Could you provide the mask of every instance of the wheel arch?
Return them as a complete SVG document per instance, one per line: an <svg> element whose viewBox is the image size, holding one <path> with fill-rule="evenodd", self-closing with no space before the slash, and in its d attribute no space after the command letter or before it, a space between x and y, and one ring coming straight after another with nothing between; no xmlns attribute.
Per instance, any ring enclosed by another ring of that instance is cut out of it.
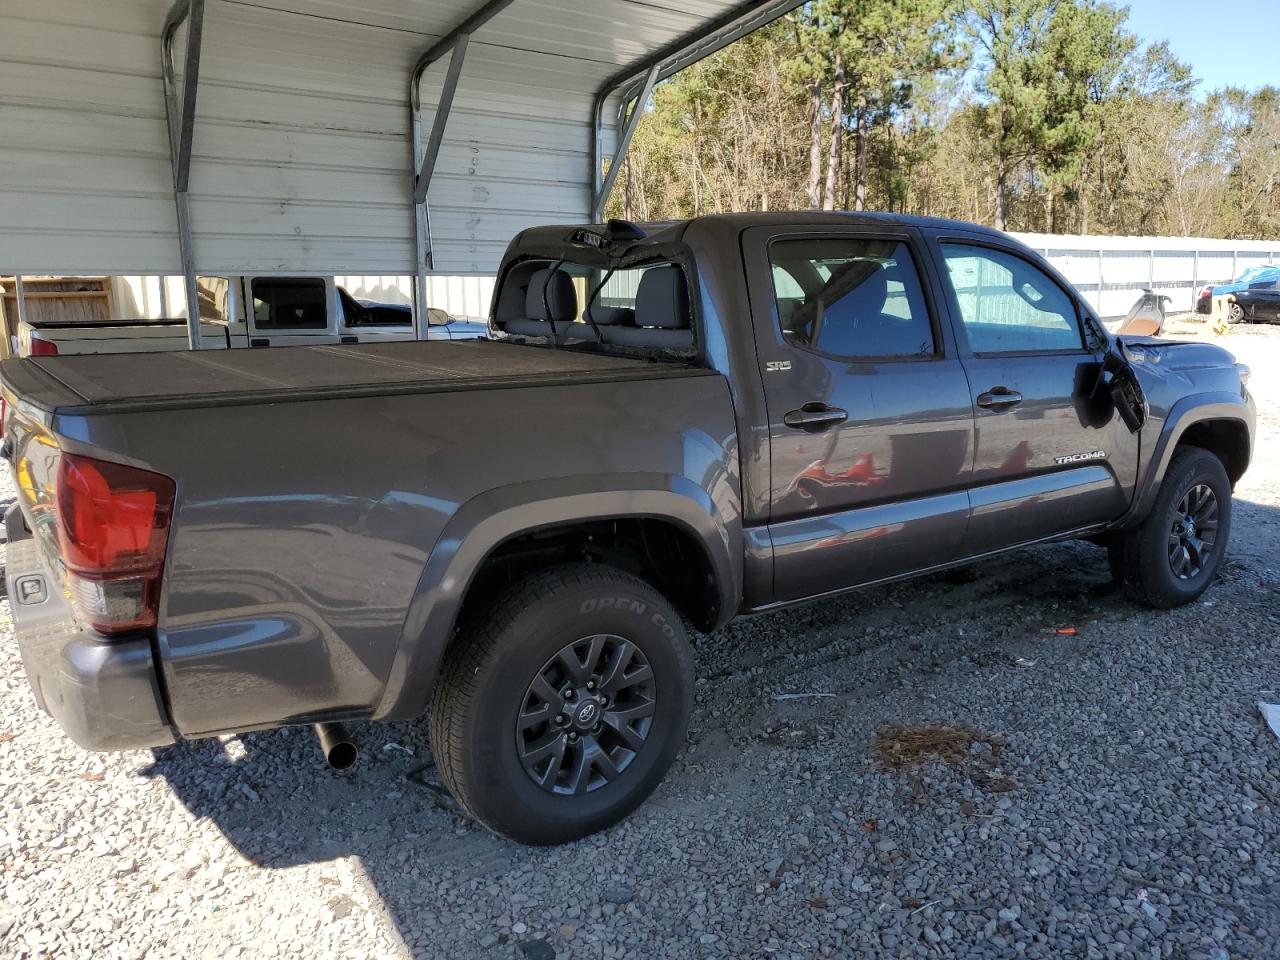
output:
<svg viewBox="0 0 1280 960"><path fill-rule="evenodd" d="M720 502L687 478L654 474L646 476L562 478L508 486L484 493L460 507L441 534L429 556L411 602L384 693L373 715L377 719L403 719L417 716L425 710L445 651L453 640L472 590L483 589L486 567L522 538L549 537L579 531L599 531L601 524L623 524L634 530L668 530L696 554L700 574L708 577L709 609L697 610L669 595L674 605L704 630L721 625L736 613L741 603L743 546L741 521L736 499Z"/></svg>
<svg viewBox="0 0 1280 960"><path fill-rule="evenodd" d="M1251 439L1246 425L1242 419L1222 418L1207 418L1190 423L1179 435L1174 445L1174 451L1182 447L1193 446L1207 450L1217 456L1225 468L1233 486L1241 477L1249 465L1251 454Z"/></svg>
<svg viewBox="0 0 1280 960"><path fill-rule="evenodd" d="M1154 502L1174 454L1179 447L1196 446L1207 448L1221 459L1233 485L1246 470L1251 459L1254 436L1252 406L1238 394L1215 393L1186 396L1171 408L1142 473L1142 480L1130 512L1115 527L1120 530L1141 523Z"/></svg>

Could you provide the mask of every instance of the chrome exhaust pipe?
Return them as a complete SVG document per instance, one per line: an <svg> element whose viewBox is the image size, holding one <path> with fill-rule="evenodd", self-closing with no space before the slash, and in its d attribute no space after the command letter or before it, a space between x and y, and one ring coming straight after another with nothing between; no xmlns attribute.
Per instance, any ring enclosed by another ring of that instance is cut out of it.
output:
<svg viewBox="0 0 1280 960"><path fill-rule="evenodd" d="M358 747L344 726L337 723L328 722L315 724L314 728L327 764L334 770L346 770L353 766L358 757Z"/></svg>

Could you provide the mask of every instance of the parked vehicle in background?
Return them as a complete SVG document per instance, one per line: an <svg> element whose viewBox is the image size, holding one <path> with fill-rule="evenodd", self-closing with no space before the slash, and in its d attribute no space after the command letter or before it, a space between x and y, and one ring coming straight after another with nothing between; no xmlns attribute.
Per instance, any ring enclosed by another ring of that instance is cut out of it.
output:
<svg viewBox="0 0 1280 960"><path fill-rule="evenodd" d="M1230 294L1237 295L1237 303L1240 303L1239 295L1256 291L1263 292L1280 290L1280 266L1268 265L1251 267L1242 272L1236 279L1228 282L1205 286L1198 292L1195 309L1197 313L1211 314L1213 297ZM1232 323L1242 322L1253 319L1247 309L1242 305L1239 309L1229 308L1227 320ZM1274 322L1275 318L1268 307L1271 299L1263 298L1261 313L1264 318Z"/></svg>
<svg viewBox="0 0 1280 960"><path fill-rule="evenodd" d="M352 298L343 288L339 287L339 294L343 301L345 314L353 316L363 309L368 313L367 323L372 326L389 326L393 327L412 326L412 307L407 304L382 302ZM454 317L442 309L431 306L428 310L431 339L469 339L485 337L488 331L487 321L483 319Z"/></svg>
<svg viewBox="0 0 1280 960"><path fill-rule="evenodd" d="M199 277L202 318L202 348L218 349L413 340L412 308L407 305L358 300L328 277ZM189 345L186 319L83 321L22 321L17 327L18 356L38 356L90 353L155 352L187 349ZM441 310L429 309L429 339L461 339L485 335L485 324L458 320Z"/></svg>
<svg viewBox="0 0 1280 960"><path fill-rule="evenodd" d="M1280 323L1280 283L1274 283L1267 286L1258 285L1232 295L1234 302L1228 306L1228 323Z"/></svg>
<svg viewBox="0 0 1280 960"><path fill-rule="evenodd" d="M428 718L435 764L459 803L494 832L529 843L565 842L614 824L650 795L685 742L696 678L685 622L710 631L733 618L985 559L1027 545L1085 537L1107 547L1113 574L1133 599L1161 609L1195 601L1212 582L1229 544L1233 486L1250 464L1255 416L1246 370L1218 345L1111 336L1080 294L1030 248L988 228L927 218L808 213L709 216L657 225L563 226L524 230L504 255L487 340L264 351L43 357L0 362L6 410L4 447L20 499L8 514L7 592L23 661L38 702L86 749L126 749L300 722L316 723L328 750L344 747L333 720ZM252 301L286 331L322 309L286 286Z"/></svg>

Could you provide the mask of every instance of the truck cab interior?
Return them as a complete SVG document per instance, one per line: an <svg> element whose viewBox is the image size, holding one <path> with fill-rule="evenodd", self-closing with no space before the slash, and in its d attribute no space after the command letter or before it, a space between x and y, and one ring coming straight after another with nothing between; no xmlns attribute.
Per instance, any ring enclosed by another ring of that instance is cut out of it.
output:
<svg viewBox="0 0 1280 960"><path fill-rule="evenodd" d="M607 271L565 261L555 262L536 259L517 263L506 272L497 297L494 326L504 335L566 343L588 343L628 349L690 353L695 347L689 286L683 267L666 259Z"/></svg>

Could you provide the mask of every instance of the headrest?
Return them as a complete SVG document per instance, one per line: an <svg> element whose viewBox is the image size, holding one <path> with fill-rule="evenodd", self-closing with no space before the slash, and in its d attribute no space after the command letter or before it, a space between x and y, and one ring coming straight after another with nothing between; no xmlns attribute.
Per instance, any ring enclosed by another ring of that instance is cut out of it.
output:
<svg viewBox="0 0 1280 960"><path fill-rule="evenodd" d="M671 329L684 329L689 327L690 304L688 291L683 271L674 266L648 268L643 274L638 285L635 308L637 326Z"/></svg>
<svg viewBox="0 0 1280 960"><path fill-rule="evenodd" d="M602 306L594 302L588 309L589 320L600 326L635 326L635 312L632 308Z"/></svg>
<svg viewBox="0 0 1280 960"><path fill-rule="evenodd" d="M572 279L567 272L557 269L548 284L549 267L537 271L531 276L526 296L525 308L528 318L540 320L552 320L558 322L566 322L575 320L578 314L577 295ZM544 307L543 295L545 283L546 305L550 310L550 317Z"/></svg>

